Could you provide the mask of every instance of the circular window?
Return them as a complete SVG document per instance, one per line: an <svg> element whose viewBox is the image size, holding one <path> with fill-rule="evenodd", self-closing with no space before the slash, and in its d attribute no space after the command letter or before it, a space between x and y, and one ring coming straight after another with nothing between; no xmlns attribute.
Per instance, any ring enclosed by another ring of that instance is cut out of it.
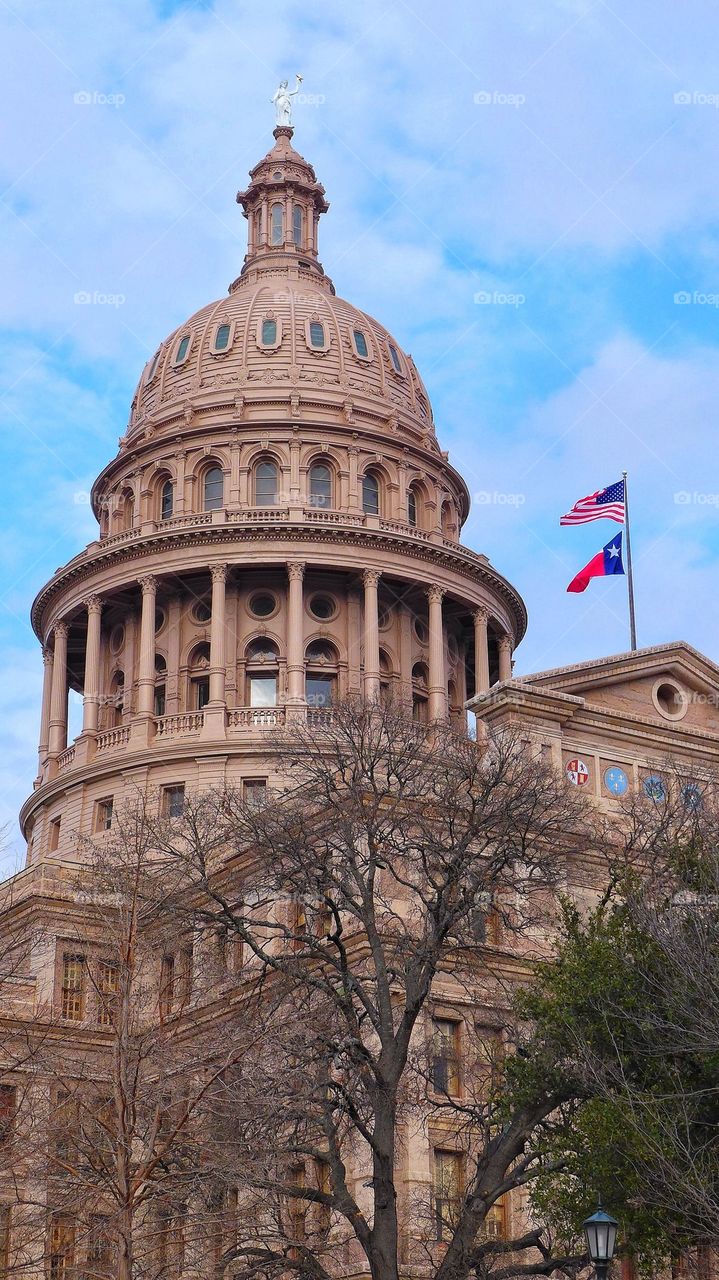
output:
<svg viewBox="0 0 719 1280"><path fill-rule="evenodd" d="M390 609L386 606L381 606L379 610L378 619L378 626L380 630L386 630L390 627L392 620L392 614Z"/></svg>
<svg viewBox="0 0 719 1280"><path fill-rule="evenodd" d="M253 616L260 618L266 618L272 616L275 612L277 608L277 602L276 597L268 592L258 592L250 598L249 605L249 609Z"/></svg>
<svg viewBox="0 0 719 1280"><path fill-rule="evenodd" d="M313 617L321 621L326 621L334 618L337 611L336 601L330 596L325 594L317 594L312 597L309 603L309 610Z"/></svg>
<svg viewBox="0 0 719 1280"><path fill-rule="evenodd" d="M198 623L205 623L209 621L211 617L211 607L209 601L205 600L199 600L193 606L191 612L193 619Z"/></svg>
<svg viewBox="0 0 719 1280"><path fill-rule="evenodd" d="M165 611L161 608L157 608L155 612L155 629L156 633L161 631L165 624L166 618Z"/></svg>
<svg viewBox="0 0 719 1280"><path fill-rule="evenodd" d="M429 634L427 625L421 618L414 618L414 628L415 634L420 643L425 644L428 642Z"/></svg>
<svg viewBox="0 0 719 1280"><path fill-rule="evenodd" d="M655 707L664 718L671 720L678 720L684 717L688 708L686 694L680 686L671 680L662 679L657 681L652 691L652 697Z"/></svg>
<svg viewBox="0 0 719 1280"><path fill-rule="evenodd" d="M113 653L119 652L123 646L125 638L125 631L124 626L120 624L114 627L111 632L110 639L110 648Z"/></svg>

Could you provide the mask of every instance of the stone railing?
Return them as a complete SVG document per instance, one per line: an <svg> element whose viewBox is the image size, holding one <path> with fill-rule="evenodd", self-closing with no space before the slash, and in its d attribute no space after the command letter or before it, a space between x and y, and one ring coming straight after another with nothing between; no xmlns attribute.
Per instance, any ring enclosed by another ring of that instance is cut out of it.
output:
<svg viewBox="0 0 719 1280"><path fill-rule="evenodd" d="M155 718L157 738L172 738L198 734L202 729L204 722L204 714L201 710L182 714L173 714Z"/></svg>
<svg viewBox="0 0 719 1280"><path fill-rule="evenodd" d="M58 772L62 771L72 765L75 758L76 750L75 746L73 745L64 750L58 757L57 762Z"/></svg>
<svg viewBox="0 0 719 1280"><path fill-rule="evenodd" d="M331 723L333 716L333 712L332 708L308 707L306 713L306 722L308 726L320 727L324 727Z"/></svg>
<svg viewBox="0 0 719 1280"><path fill-rule="evenodd" d="M227 722L229 728L259 728L282 726L285 722L285 709L282 707L246 708L229 709Z"/></svg>
<svg viewBox="0 0 719 1280"><path fill-rule="evenodd" d="M125 745L129 740L130 734L130 730L129 726L119 726L98 734L96 741L96 751L101 752Z"/></svg>
<svg viewBox="0 0 719 1280"><path fill-rule="evenodd" d="M408 536L420 541L427 542L431 541L431 535L427 532L403 522L383 519L380 519L379 524L380 530L384 532L394 533L398 533L404 536Z"/></svg>
<svg viewBox="0 0 719 1280"><path fill-rule="evenodd" d="M304 509L305 518L310 522L317 523L324 523L356 527L363 527L366 523L364 515L357 514L316 507L308 507Z"/></svg>
<svg viewBox="0 0 719 1280"><path fill-rule="evenodd" d="M251 508L234 511L228 511L226 515L228 523L265 523L286 522L289 517L289 507L264 506L259 508Z"/></svg>
<svg viewBox="0 0 719 1280"><path fill-rule="evenodd" d="M243 509L221 509L217 511L183 514L152 523L151 527L138 528L102 537L99 544L104 548L123 544L142 537L189 528L206 527L215 524L271 524L279 522L287 522L290 518L290 508L286 506L265 506ZM350 512L307 505L302 505L292 510L293 523L299 519L308 523L360 528L369 526L365 513ZM378 518L374 526L383 532L394 533L423 542L431 542L431 533L410 525L407 521ZM440 540L444 545L453 547L458 545L457 540L444 537Z"/></svg>

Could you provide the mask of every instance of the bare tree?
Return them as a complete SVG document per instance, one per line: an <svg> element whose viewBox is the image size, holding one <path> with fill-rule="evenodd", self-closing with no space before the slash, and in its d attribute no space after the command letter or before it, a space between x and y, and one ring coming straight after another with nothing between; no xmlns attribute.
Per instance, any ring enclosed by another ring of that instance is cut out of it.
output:
<svg viewBox="0 0 719 1280"><path fill-rule="evenodd" d="M321 729L297 724L274 744L283 776L281 792L258 803L232 789L191 798L180 823L153 825L152 844L177 874L173 912L200 932L223 930L243 948L244 998L237 1006L238 1031L226 1013L227 1035L238 1034L248 1009L264 1004L263 1033L251 1071L228 1072L213 1100L212 1163L238 1196L238 1232L217 1263L239 1277L293 1274L323 1278L352 1259L380 1280L397 1280L402 1265L422 1261L438 1280L459 1280L471 1274L548 1274L577 1260L556 1255L543 1231L524 1221L509 1239L488 1235L495 1205L534 1178L543 1164L544 1125L577 1086L557 1072L537 1079L508 1115L500 1097L501 1061L513 1051L509 1004L513 987L524 979L547 925L569 854L603 844L597 816L520 739L510 734L478 746L441 728L421 729L392 708L348 705L337 708ZM459 1088L442 1038L441 1009L463 1011L466 1035ZM426 1175L413 1174L415 1192L399 1197L404 1157L415 1159L420 1134ZM429 1173L428 1135L434 1127L437 1156Z"/></svg>

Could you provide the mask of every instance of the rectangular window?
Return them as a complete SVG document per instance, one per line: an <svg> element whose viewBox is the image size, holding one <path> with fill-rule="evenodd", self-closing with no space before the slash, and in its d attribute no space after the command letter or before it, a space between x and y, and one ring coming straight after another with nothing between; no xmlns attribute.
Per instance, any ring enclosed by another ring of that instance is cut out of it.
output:
<svg viewBox="0 0 719 1280"><path fill-rule="evenodd" d="M61 818L50 819L48 834L48 851L53 852L57 850L60 842Z"/></svg>
<svg viewBox="0 0 719 1280"><path fill-rule="evenodd" d="M94 1214L90 1216L88 1231L87 1260L95 1268L109 1274L113 1260L114 1253L110 1217L103 1214Z"/></svg>
<svg viewBox="0 0 719 1280"><path fill-rule="evenodd" d="M195 710L201 710L206 706L209 701L209 677L202 677L192 681L192 685L193 705Z"/></svg>
<svg viewBox="0 0 719 1280"><path fill-rule="evenodd" d="M181 816L184 810L185 796L185 788L184 784L173 784L163 788L162 803L163 815L170 818L177 818Z"/></svg>
<svg viewBox="0 0 719 1280"><path fill-rule="evenodd" d="M250 675L248 680L249 707L274 707L277 703L277 677L273 675L269 676Z"/></svg>
<svg viewBox="0 0 719 1280"><path fill-rule="evenodd" d="M483 1225L482 1236L485 1239L505 1239L507 1236L506 1209L504 1204L498 1200L488 1211Z"/></svg>
<svg viewBox="0 0 719 1280"><path fill-rule="evenodd" d="M49 1274L50 1280L69 1280L72 1275L75 1262L75 1219L67 1214L58 1213L51 1216L49 1231L48 1250Z"/></svg>
<svg viewBox="0 0 719 1280"><path fill-rule="evenodd" d="M243 788L243 798L244 802L248 807L257 808L263 807L267 799L267 779L244 779L242 784Z"/></svg>
<svg viewBox="0 0 719 1280"><path fill-rule="evenodd" d="M436 1017L433 1021L433 1046L432 1079L433 1086L436 1091L451 1096L457 1096L460 1090L460 1059L459 1046L460 1024L453 1020Z"/></svg>
<svg viewBox="0 0 719 1280"><path fill-rule="evenodd" d="M52 1168L53 1173L66 1174L74 1172L77 1164L77 1147L76 1143L79 1124L79 1110L77 1100L63 1089L56 1094L54 1111L52 1119L53 1144L56 1163Z"/></svg>
<svg viewBox="0 0 719 1280"><path fill-rule="evenodd" d="M463 1153L444 1149L435 1149L433 1162L434 1204L436 1228L436 1239L439 1241L448 1239L457 1224L460 1209L463 1178Z"/></svg>
<svg viewBox="0 0 719 1280"><path fill-rule="evenodd" d="M10 1138L13 1128L17 1103L17 1091L15 1085L0 1085L0 1144L5 1143Z"/></svg>
<svg viewBox="0 0 719 1280"><path fill-rule="evenodd" d="M335 680L333 676L321 676L307 675L306 680L306 700L309 708L327 709L331 707L334 701Z"/></svg>
<svg viewBox="0 0 719 1280"><path fill-rule="evenodd" d="M173 1012L176 993L175 988L176 984L175 975L175 956L170 954L165 954L162 958L161 965L159 1002L160 1016L165 1019Z"/></svg>
<svg viewBox="0 0 719 1280"><path fill-rule="evenodd" d="M10 1245L10 1206L6 1204L0 1204L0 1280L7 1280L10 1273L9 1259Z"/></svg>
<svg viewBox="0 0 719 1280"><path fill-rule="evenodd" d="M113 797L107 797L100 800L96 803L95 826L97 832L110 830L112 825L113 811Z"/></svg>
<svg viewBox="0 0 719 1280"><path fill-rule="evenodd" d="M98 966L97 980L98 1000L98 1021L99 1025L110 1028L113 1024L119 990L119 968L117 964L111 961L101 960Z"/></svg>
<svg viewBox="0 0 719 1280"><path fill-rule="evenodd" d="M155 685L154 698L154 714L157 718L166 715L166 688L165 684Z"/></svg>
<svg viewBox="0 0 719 1280"><path fill-rule="evenodd" d="M314 1171L316 1188L319 1193L326 1196L331 1195L331 1187L330 1166L328 1161L319 1157L314 1159ZM331 1220L331 1210L329 1204L317 1203L315 1216L317 1229L323 1232L329 1231Z"/></svg>
<svg viewBox="0 0 719 1280"><path fill-rule="evenodd" d="M84 955L66 953L63 957L62 968L61 1003L61 1014L65 1019L80 1021L85 1017L86 960Z"/></svg>

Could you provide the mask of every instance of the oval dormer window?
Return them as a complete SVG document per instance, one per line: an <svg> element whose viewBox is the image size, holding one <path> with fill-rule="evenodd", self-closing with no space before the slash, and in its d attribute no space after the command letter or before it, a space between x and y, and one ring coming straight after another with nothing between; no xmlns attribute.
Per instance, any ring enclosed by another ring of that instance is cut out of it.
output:
<svg viewBox="0 0 719 1280"><path fill-rule="evenodd" d="M190 334L183 336L180 341L177 350L175 358L175 363L178 364L182 363L186 358L188 354L190 343Z"/></svg>
<svg viewBox="0 0 719 1280"><path fill-rule="evenodd" d="M389 351L393 367L396 373L401 374L403 372L399 354L396 347L390 343L389 346Z"/></svg>
<svg viewBox="0 0 719 1280"><path fill-rule="evenodd" d="M226 350L229 344L231 328L230 323L224 323L219 325L215 335L214 350L218 352Z"/></svg>
<svg viewBox="0 0 719 1280"><path fill-rule="evenodd" d="M353 334L354 344L357 355L364 359L369 358L369 353L367 341L364 332L359 329L354 329Z"/></svg>
<svg viewBox="0 0 719 1280"><path fill-rule="evenodd" d="M151 361L146 380L148 384L153 378L156 372L161 352L161 348L159 348Z"/></svg>
<svg viewBox="0 0 719 1280"><path fill-rule="evenodd" d="M275 344L277 339L277 324L275 319L266 319L262 322L261 337L262 344L266 346L271 346Z"/></svg>
<svg viewBox="0 0 719 1280"><path fill-rule="evenodd" d="M309 326L310 342L312 347L320 350L325 348L325 333L323 324L318 321L312 321Z"/></svg>

